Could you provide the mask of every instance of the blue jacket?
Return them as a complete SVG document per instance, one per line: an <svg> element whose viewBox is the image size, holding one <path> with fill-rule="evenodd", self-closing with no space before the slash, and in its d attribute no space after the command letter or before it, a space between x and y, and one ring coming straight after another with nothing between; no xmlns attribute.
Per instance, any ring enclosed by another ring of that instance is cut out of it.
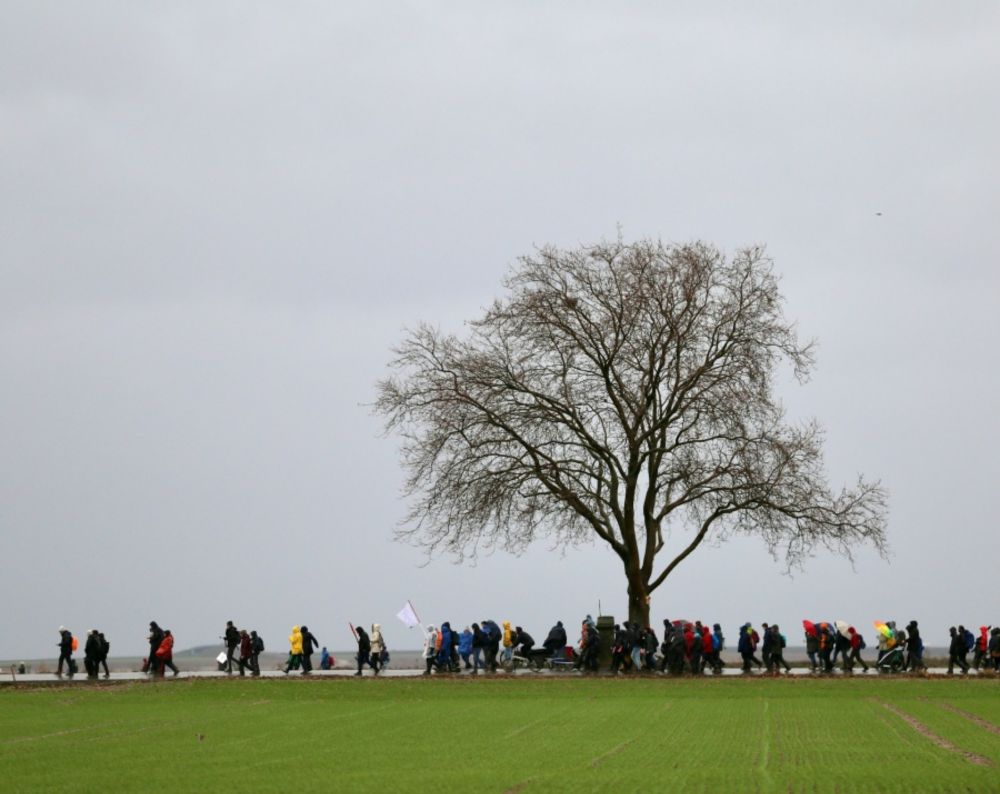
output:
<svg viewBox="0 0 1000 794"><path fill-rule="evenodd" d="M472 652L473 635L471 630L467 629L459 635L459 653L462 655L466 655Z"/></svg>
<svg viewBox="0 0 1000 794"><path fill-rule="evenodd" d="M752 638L749 632L751 624L747 623L740 627L739 633L738 652L741 654L752 654L753 650Z"/></svg>
<svg viewBox="0 0 1000 794"><path fill-rule="evenodd" d="M442 658L446 658L450 657L451 651L451 634L450 623L446 622L441 625L441 633L442 637L440 655Z"/></svg>

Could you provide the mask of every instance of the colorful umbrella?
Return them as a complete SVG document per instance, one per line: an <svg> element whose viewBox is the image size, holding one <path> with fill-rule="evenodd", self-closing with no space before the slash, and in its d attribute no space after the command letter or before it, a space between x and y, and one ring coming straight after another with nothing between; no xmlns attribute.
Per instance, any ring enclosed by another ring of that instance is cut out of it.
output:
<svg viewBox="0 0 1000 794"><path fill-rule="evenodd" d="M805 631L808 636L815 637L817 636L816 626L811 621L803 620L802 623Z"/></svg>
<svg viewBox="0 0 1000 794"><path fill-rule="evenodd" d="M874 625L875 629L884 636L888 638L893 638L893 633L891 629L884 622L875 620Z"/></svg>

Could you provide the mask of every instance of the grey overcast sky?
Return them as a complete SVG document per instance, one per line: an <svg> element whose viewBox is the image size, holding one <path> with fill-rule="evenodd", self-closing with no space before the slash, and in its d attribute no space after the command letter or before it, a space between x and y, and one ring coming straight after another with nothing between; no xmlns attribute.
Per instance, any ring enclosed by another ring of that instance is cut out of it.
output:
<svg viewBox="0 0 1000 794"><path fill-rule="evenodd" d="M141 652L149 619L173 629L180 647L215 641L227 619L261 630L272 650L302 621L331 648L350 645L347 621L384 624L390 648L417 647L394 615L408 597L426 622L511 618L539 637L557 618L572 623L598 606L620 617L625 607L624 578L609 553L590 545L561 554L541 543L520 559L500 552L464 568L391 540L403 510L396 445L366 408L402 329L423 319L456 331L499 293L501 277L518 256L543 243L571 246L616 235L710 241L725 249L766 242L802 335L819 339L819 366L811 383L781 393L793 416L816 416L827 429L827 465L834 484L879 477L891 492L890 561L863 550L855 563L819 555L790 579L753 539L700 550L654 595L654 618L686 616L724 623L779 621L795 640L800 619L921 620L928 643L942 643L950 623L1000 622L994 579L1000 543L996 525L1000 308L1000 7L993 3L342 3L8 2L0 12L0 659L54 654L57 627L104 629L118 654Z"/></svg>

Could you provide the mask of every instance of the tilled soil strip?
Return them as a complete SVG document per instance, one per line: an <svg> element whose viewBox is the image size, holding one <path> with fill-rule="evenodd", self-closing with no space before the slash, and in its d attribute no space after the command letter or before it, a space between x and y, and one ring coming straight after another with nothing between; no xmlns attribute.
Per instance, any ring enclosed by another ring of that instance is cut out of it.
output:
<svg viewBox="0 0 1000 794"><path fill-rule="evenodd" d="M939 701L938 705L942 708L961 716L994 734L1000 736L1000 727L978 716L947 703L940 703Z"/></svg>
<svg viewBox="0 0 1000 794"><path fill-rule="evenodd" d="M634 742L636 737L633 737L591 760L591 767L596 767L605 760L621 752L629 745Z"/></svg>
<svg viewBox="0 0 1000 794"><path fill-rule="evenodd" d="M908 714L892 704L878 698L871 698L872 701L881 705L901 718L915 730L941 748L964 757L969 762L977 765L990 767L994 765L991 760L972 752L957 747L944 738L934 732L914 717Z"/></svg>

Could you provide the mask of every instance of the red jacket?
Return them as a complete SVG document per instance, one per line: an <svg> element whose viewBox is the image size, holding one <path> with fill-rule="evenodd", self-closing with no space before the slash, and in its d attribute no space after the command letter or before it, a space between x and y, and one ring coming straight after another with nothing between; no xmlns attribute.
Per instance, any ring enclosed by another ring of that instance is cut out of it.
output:
<svg viewBox="0 0 1000 794"><path fill-rule="evenodd" d="M701 638L703 654L711 654L713 651L713 642L711 633L708 627L704 627L703 633Z"/></svg>
<svg viewBox="0 0 1000 794"><path fill-rule="evenodd" d="M165 635L162 640L156 652L156 656L161 659L168 660L172 659L172 649L174 640L172 635Z"/></svg>
<svg viewBox="0 0 1000 794"><path fill-rule="evenodd" d="M240 655L241 659L249 659L252 655L252 641L249 635L244 632L241 634L240 649Z"/></svg>
<svg viewBox="0 0 1000 794"><path fill-rule="evenodd" d="M692 628L689 626L685 628L684 634L685 654L688 658L690 658L694 640L694 634Z"/></svg>
<svg viewBox="0 0 1000 794"><path fill-rule="evenodd" d="M851 648L854 650L860 650L861 639L859 634L855 632L850 632L850 638Z"/></svg>

